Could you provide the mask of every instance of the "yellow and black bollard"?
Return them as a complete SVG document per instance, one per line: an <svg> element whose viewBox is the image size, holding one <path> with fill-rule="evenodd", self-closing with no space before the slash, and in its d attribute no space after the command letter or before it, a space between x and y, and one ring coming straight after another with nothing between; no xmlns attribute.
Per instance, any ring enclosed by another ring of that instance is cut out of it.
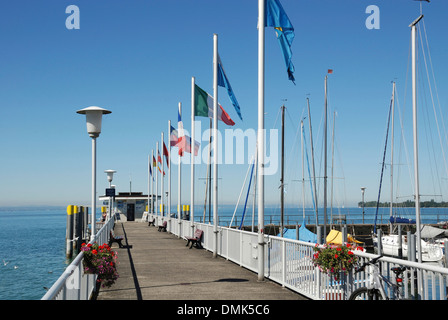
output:
<svg viewBox="0 0 448 320"><path fill-rule="evenodd" d="M67 205L67 216L66 237L66 258L70 260L73 254L73 237L74 231L73 233L74 227L74 217L75 207L77 207L73 205L69 205L68 207Z"/></svg>

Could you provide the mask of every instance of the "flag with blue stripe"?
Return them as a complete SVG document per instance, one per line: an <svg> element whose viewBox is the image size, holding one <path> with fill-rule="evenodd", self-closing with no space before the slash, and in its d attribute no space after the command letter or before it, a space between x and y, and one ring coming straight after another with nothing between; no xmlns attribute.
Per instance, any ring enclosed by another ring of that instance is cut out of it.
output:
<svg viewBox="0 0 448 320"><path fill-rule="evenodd" d="M242 117L240 107L238 102L235 96L229 81L226 75L220 58L218 54L218 76L217 74L218 80L218 86L224 87L227 89L229 97L240 119L242 120Z"/></svg>
<svg viewBox="0 0 448 320"><path fill-rule="evenodd" d="M294 67L292 63L292 54L291 47L293 40L295 36L294 29L279 0L266 0L265 15L265 27L274 27L285 61L289 80L294 82L295 80L293 73L295 72Z"/></svg>

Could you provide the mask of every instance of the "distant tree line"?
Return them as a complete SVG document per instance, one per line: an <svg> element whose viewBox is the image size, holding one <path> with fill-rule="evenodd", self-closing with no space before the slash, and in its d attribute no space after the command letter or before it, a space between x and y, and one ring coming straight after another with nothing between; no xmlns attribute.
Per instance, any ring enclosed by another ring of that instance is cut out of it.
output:
<svg viewBox="0 0 448 320"><path fill-rule="evenodd" d="M429 201L421 201L420 203L420 207L448 207L448 202L435 202L433 198ZM394 207L415 207L415 201L407 200L406 201L398 203L394 203ZM365 208L366 207L376 207L378 202L374 201L369 201L364 203ZM390 207L390 202L380 202L378 207ZM362 202L358 202L358 206L362 208Z"/></svg>

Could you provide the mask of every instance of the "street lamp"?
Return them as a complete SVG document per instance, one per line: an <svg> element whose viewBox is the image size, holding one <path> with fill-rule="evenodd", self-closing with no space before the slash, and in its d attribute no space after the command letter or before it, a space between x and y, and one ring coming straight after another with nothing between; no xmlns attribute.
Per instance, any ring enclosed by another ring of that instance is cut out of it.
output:
<svg viewBox="0 0 448 320"><path fill-rule="evenodd" d="M111 183L113 179L113 174L117 172L114 170L109 170L111 169L103 171L107 174L107 178L109 183L109 189L112 189L112 187ZM113 217L112 216L113 210L113 197L111 196L109 196L109 218Z"/></svg>
<svg viewBox="0 0 448 320"><path fill-rule="evenodd" d="M362 197L362 222L364 225L364 195L366 187L361 187Z"/></svg>
<svg viewBox="0 0 448 320"><path fill-rule="evenodd" d="M96 199L96 138L100 135L101 131L102 115L111 113L111 111L95 106L91 106L77 111L78 114L85 114L86 116L87 131L89 135L92 139L92 198L91 204L92 208L91 219L91 240L93 240L95 235L95 231Z"/></svg>
<svg viewBox="0 0 448 320"><path fill-rule="evenodd" d="M113 174L117 172L114 170L106 170L104 171L107 175L107 177L109 184L109 188L111 188L111 183L113 179Z"/></svg>

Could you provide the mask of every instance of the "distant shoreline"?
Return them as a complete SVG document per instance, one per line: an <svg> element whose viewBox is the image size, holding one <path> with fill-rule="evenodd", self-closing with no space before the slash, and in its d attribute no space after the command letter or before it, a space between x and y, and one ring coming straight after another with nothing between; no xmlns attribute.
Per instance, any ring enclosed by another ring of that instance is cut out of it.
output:
<svg viewBox="0 0 448 320"><path fill-rule="evenodd" d="M420 207L423 208L444 208L448 207L448 202L436 202L433 200L429 200L431 201L421 201L420 203ZM415 201L412 201L408 200L403 202L397 203L393 203L393 207L415 208ZM364 207L375 207L377 206L377 202L375 201L369 201L364 203ZM390 207L390 202L380 202L377 207ZM358 202L358 207L362 207L362 202Z"/></svg>

